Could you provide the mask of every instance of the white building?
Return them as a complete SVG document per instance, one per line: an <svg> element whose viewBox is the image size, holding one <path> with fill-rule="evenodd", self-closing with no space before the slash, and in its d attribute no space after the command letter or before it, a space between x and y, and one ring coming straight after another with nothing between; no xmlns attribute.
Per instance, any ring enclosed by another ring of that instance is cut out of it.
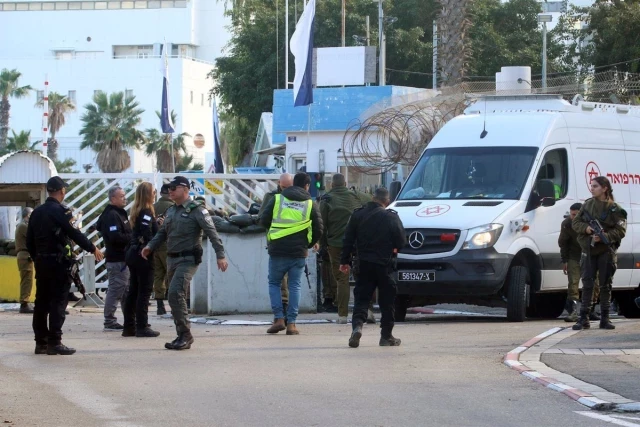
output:
<svg viewBox="0 0 640 427"><path fill-rule="evenodd" d="M159 128L159 121L155 112L161 108L162 80L160 56L164 43L171 47L169 63L170 81L170 106L177 114L176 133L187 132L193 136L200 134L205 138L205 146L198 150L188 138L188 149L196 162L205 163L205 153L213 150L212 112L208 94L213 82L207 76L229 39L224 3L211 0L0 0L0 68L16 69L22 73L20 85L31 85L36 91L24 100L11 100L10 128L16 131L31 130L34 140L42 140L42 109L33 107L44 89L45 75L49 82L49 90L68 96L76 103L77 111L70 114L65 125L57 134L60 160L70 157L76 160L78 169L82 171L82 164L95 164L95 152L79 149L81 120L85 105L90 103L95 91L111 92L124 91L134 95L144 111L140 129ZM139 151L132 155L132 167L127 172L152 172L156 162Z"/></svg>

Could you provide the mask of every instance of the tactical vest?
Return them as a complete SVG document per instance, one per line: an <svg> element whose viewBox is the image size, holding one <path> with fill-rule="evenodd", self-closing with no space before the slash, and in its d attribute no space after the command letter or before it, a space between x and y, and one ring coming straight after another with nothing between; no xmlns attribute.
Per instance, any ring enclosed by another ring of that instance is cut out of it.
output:
<svg viewBox="0 0 640 427"><path fill-rule="evenodd" d="M268 241L276 240L306 230L309 244L312 242L311 214L313 200L299 201L293 201L286 198L279 194L275 194L275 199L272 223L267 236Z"/></svg>

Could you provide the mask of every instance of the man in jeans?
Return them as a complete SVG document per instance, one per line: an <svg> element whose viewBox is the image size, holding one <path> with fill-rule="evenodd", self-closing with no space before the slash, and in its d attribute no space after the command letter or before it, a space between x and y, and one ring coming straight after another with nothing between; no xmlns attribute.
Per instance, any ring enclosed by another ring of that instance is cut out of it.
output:
<svg viewBox="0 0 640 427"><path fill-rule="evenodd" d="M285 329L287 335L299 335L296 325L300 295L301 283L309 248L313 247L322 235L322 223L317 205L313 201L308 191L311 183L310 176L302 172L294 175L293 186L283 190L281 194L276 194L266 207L260 219L262 225L269 230L267 235L269 256L269 292L271 304L275 319L273 324L266 333L276 333ZM288 274L289 302L287 309L287 324L285 327L281 289L281 284L284 274Z"/></svg>
<svg viewBox="0 0 640 427"><path fill-rule="evenodd" d="M130 240L132 231L125 208L127 202L124 190L116 186L108 189L109 204L102 213L97 223L97 229L102 236L105 244L105 257L108 276L108 285L104 310L104 331L121 331L124 327L117 322L115 314L118 302L122 302L124 296L128 288L130 275L129 270L125 262L126 247Z"/></svg>

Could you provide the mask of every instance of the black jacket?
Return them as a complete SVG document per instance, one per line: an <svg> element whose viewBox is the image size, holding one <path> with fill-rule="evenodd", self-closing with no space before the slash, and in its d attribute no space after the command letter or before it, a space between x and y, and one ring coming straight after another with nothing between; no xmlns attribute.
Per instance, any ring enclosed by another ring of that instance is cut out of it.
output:
<svg viewBox="0 0 640 427"><path fill-rule="evenodd" d="M356 209L350 218L346 228L340 264L345 265L350 264L352 255L355 247L359 260L384 265L388 265L393 255L393 249L401 250L406 245L406 234L400 219L395 211L386 209L376 202L369 202L364 207Z"/></svg>
<svg viewBox="0 0 640 427"><path fill-rule="evenodd" d="M34 260L40 255L62 254L65 243L69 239L78 244L83 250L93 253L96 247L86 238L82 232L71 224L72 218L72 213L70 209L59 203L56 199L49 197L44 204L39 206L32 212L27 231L27 248L30 255ZM58 236L55 232L59 230Z"/></svg>
<svg viewBox="0 0 640 427"><path fill-rule="evenodd" d="M105 247L105 258L107 262L124 262L126 249L131 239L132 233L131 225L128 220L126 211L113 205L109 204L100 216L96 225L98 231L104 239Z"/></svg>
<svg viewBox="0 0 640 427"><path fill-rule="evenodd" d="M269 242L268 249L269 255L273 257L302 258L306 258L308 254L308 248L310 248L322 237L323 227L318 205L313 201L311 213L312 241L309 243L307 237L308 231L304 230L289 236ZM293 201L304 201L312 199L310 194L302 188L294 186L286 188L282 191L281 195L286 198ZM268 203L260 219L260 223L267 229L271 227L276 198L274 196Z"/></svg>
<svg viewBox="0 0 640 427"><path fill-rule="evenodd" d="M152 265L153 256L146 261L139 255L141 251L148 243L158 231L158 226L155 218L149 209L143 209L140 212L135 222L132 232L132 236L129 245L126 262L129 266L134 262L143 263Z"/></svg>

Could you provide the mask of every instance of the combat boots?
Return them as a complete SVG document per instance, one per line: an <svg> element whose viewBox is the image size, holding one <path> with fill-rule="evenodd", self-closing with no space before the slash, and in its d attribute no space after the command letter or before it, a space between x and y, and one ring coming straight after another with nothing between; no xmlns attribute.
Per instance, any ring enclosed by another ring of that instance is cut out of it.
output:
<svg viewBox="0 0 640 427"><path fill-rule="evenodd" d="M286 328L283 317L279 319L275 319L274 322L270 328L268 328L267 333L272 334L274 334L286 329Z"/></svg>
<svg viewBox="0 0 640 427"><path fill-rule="evenodd" d="M190 331L181 334L179 339L173 343L173 349L176 350L181 350L190 349L191 345L194 341L194 339Z"/></svg>
<svg viewBox="0 0 640 427"><path fill-rule="evenodd" d="M577 301L573 300L567 300L567 303L565 307L568 313L569 313L567 317L563 318L565 322L573 322L571 323L577 322L579 318L578 313L578 305Z"/></svg>
<svg viewBox="0 0 640 427"><path fill-rule="evenodd" d="M359 343L362 336L362 326L360 325L356 325L353 329L351 336L348 343L350 347L355 348L359 347Z"/></svg>
<svg viewBox="0 0 640 427"><path fill-rule="evenodd" d="M29 314L34 313L33 307L30 304L26 303L21 303L19 311L19 313L24 314Z"/></svg>
<svg viewBox="0 0 640 427"><path fill-rule="evenodd" d="M43 354L47 354L47 344L36 344L34 354L39 355Z"/></svg>
<svg viewBox="0 0 640 427"><path fill-rule="evenodd" d="M596 304L594 302L591 306L590 314L589 316L589 320L593 321L597 321L601 320L601 318L597 313L595 309ZM602 306L601 309L602 311Z"/></svg>
<svg viewBox="0 0 640 427"><path fill-rule="evenodd" d="M589 319L587 314L582 314L577 322L577 323L572 326L572 329L575 330L589 329L590 328L590 324Z"/></svg>
<svg viewBox="0 0 640 427"><path fill-rule="evenodd" d="M72 348L70 348L62 344L59 344L55 345L48 345L47 348L47 355L70 355L75 354L76 350Z"/></svg>
<svg viewBox="0 0 640 427"><path fill-rule="evenodd" d="M609 314L609 310L607 309L601 308L601 317L599 327L600 329L604 329L611 330L615 329L615 325L613 325L610 321Z"/></svg>
<svg viewBox="0 0 640 427"><path fill-rule="evenodd" d="M401 340L390 335L389 337L385 338L386 337L381 337L379 343L380 346L400 346L401 344Z"/></svg>
<svg viewBox="0 0 640 427"><path fill-rule="evenodd" d="M160 334L160 332L153 330L149 327L147 326L146 328L137 330L135 333L136 338L137 337L158 337Z"/></svg>
<svg viewBox="0 0 640 427"><path fill-rule="evenodd" d="M162 315L166 314L166 310L162 299L156 299L157 303L157 315Z"/></svg>

